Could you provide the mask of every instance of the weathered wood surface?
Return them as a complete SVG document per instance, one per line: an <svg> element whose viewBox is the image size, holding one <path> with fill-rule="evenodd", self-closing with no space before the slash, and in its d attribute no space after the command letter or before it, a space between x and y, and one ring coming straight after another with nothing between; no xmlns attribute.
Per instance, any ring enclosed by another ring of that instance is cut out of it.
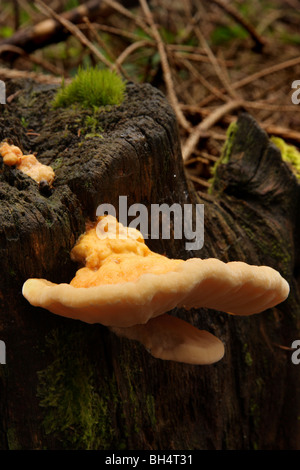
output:
<svg viewBox="0 0 300 470"><path fill-rule="evenodd" d="M15 169L0 167L0 248L1 252L0 311L0 339L6 343L7 363L0 367L0 449L299 449L299 366L292 364L290 345L299 336L299 183L266 136L248 115L241 115L215 174L212 193L196 194L185 179L175 115L162 94L150 86L128 84L126 101L120 107L103 111L99 116L99 128L88 129L85 112L51 110L51 99L55 89L23 82L7 83L8 95L20 91L10 104L1 106L0 140L9 137L26 152L34 151L42 162L52 165L56 173L54 189L50 195L41 193L36 183ZM98 205L107 202L118 208L119 195L128 195L128 206L136 202L146 204L205 203L205 243L201 251L187 252L184 240L146 240L151 249L175 258L216 257L224 261L241 260L253 264L267 264L279 270L291 284L290 298L277 308L251 317L241 318L205 309L173 312L197 326L210 331L224 341L226 350L223 360L213 366L193 366L154 359L140 344L116 336L102 325L90 325L56 316L44 310L30 306L21 293L23 281L31 277L43 277L55 282L69 282L77 267L70 259L70 251L89 218L94 218ZM91 132L102 136L88 136Z"/></svg>

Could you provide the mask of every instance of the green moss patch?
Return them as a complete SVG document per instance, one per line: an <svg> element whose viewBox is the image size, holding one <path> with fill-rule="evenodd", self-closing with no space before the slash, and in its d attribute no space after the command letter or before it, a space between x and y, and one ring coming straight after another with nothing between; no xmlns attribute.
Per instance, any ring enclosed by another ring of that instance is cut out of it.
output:
<svg viewBox="0 0 300 470"><path fill-rule="evenodd" d="M38 395L40 405L44 410L44 419L43 423L46 434L50 435L62 442L64 447L68 449L89 450L104 450L109 448L115 439L112 422L115 411L116 402L110 397L116 393L114 380L108 377L102 383L102 387L97 386L93 371L93 367L86 353L86 345L87 339L80 330L56 329L47 339L47 353L52 357L52 361L47 368L38 373L39 382Z"/></svg>
<svg viewBox="0 0 300 470"><path fill-rule="evenodd" d="M233 144L234 144L235 138L238 128L238 126L236 122L232 122L228 127L226 134L226 140L221 153L220 157L211 169L212 178L209 181L211 185L211 188L209 189L209 193L212 193L212 189L214 185L215 178L217 177L217 170L220 164L227 164L229 161L231 156Z"/></svg>
<svg viewBox="0 0 300 470"><path fill-rule="evenodd" d="M283 139L278 137L272 136L270 139L279 149L281 151L282 159L289 164L292 169L292 170L298 179L300 178L300 153L295 146L286 143Z"/></svg>
<svg viewBox="0 0 300 470"><path fill-rule="evenodd" d="M84 69L79 67L77 74L71 82L71 83L65 86L64 83L58 91L53 102L54 108L67 107L74 105L87 109L91 108L94 109L102 106L113 105L119 105L123 102L125 93L125 83L118 74L108 69L90 68Z"/></svg>

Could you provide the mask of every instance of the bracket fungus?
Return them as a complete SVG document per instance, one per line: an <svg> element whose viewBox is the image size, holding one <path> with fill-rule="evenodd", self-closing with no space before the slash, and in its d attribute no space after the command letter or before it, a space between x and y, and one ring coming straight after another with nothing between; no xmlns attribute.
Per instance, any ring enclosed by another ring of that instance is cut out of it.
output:
<svg viewBox="0 0 300 470"><path fill-rule="evenodd" d="M32 154L24 155L20 148L14 145L10 145L9 143L4 141L0 145L0 153L3 159L3 163L8 166L14 166L25 174L33 179L39 184L47 181L48 186L51 187L53 183L55 176L54 170L49 166L43 164L38 161L35 155Z"/></svg>
<svg viewBox="0 0 300 470"><path fill-rule="evenodd" d="M259 313L280 303L286 299L289 293L289 284L276 270L266 266L254 266L238 261L225 263L217 259L204 259L196 258L185 260L171 259L152 251L146 246L142 234L137 230L125 227L112 216L104 216L88 226L85 233L81 235L71 252L72 259L83 265L69 284L56 284L44 279L28 279L23 286L23 295L32 305L42 307L56 314L90 323L100 323L111 328L116 334L141 342L154 357L169 360L193 364L209 364L219 361L224 355L224 344L211 333L199 330L187 322L166 313L177 307L190 308L208 308L236 315L248 315Z"/></svg>

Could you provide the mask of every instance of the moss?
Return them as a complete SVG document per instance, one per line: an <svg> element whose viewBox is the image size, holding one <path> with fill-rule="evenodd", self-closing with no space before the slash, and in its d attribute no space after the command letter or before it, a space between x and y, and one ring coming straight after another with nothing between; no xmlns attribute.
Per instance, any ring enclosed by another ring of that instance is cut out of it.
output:
<svg viewBox="0 0 300 470"><path fill-rule="evenodd" d="M124 361L122 366L124 371L124 376L127 382L127 400L131 413L132 431L137 434L140 432L140 415L141 409L139 405L139 401L135 387L136 381L136 372L133 367L133 369L131 369L128 363Z"/></svg>
<svg viewBox="0 0 300 470"><path fill-rule="evenodd" d="M226 135L226 140L224 145L220 156L216 163L213 166L211 170L212 177L209 182L210 182L212 188L214 183L214 179L216 178L217 169L220 164L226 164L229 162L232 151L233 146L238 128L238 126L236 122L232 122L228 127ZM208 191L211 192L211 190Z"/></svg>
<svg viewBox="0 0 300 470"><path fill-rule="evenodd" d="M292 259L292 248L287 240L280 241L275 238L272 240L271 238L265 239L258 236L256 232L251 230L250 226L251 220L249 220L249 225L241 224L241 227L250 240L257 246L257 250L263 255L273 259L277 266L280 265L281 269L283 275L288 276L290 272L290 268Z"/></svg>
<svg viewBox="0 0 300 470"><path fill-rule="evenodd" d="M154 427L156 424L155 402L153 395L148 394L146 397L146 408L150 421L152 427Z"/></svg>
<svg viewBox="0 0 300 470"><path fill-rule="evenodd" d="M272 136L269 140L273 143L278 147L281 152L282 159L286 162L291 166L292 170L298 179L300 179L300 153L295 146L288 144L282 139L281 138Z"/></svg>
<svg viewBox="0 0 300 470"><path fill-rule="evenodd" d="M84 121L83 126L81 129L81 134L83 134L86 138L90 138L94 137L103 138L103 135L98 132L103 132L103 129L99 125L98 121L97 110L93 115L89 115L85 117Z"/></svg>
<svg viewBox="0 0 300 470"><path fill-rule="evenodd" d="M248 349L248 345L244 343L243 350L245 362L247 366L251 367L253 363L253 360L250 351Z"/></svg>
<svg viewBox="0 0 300 470"><path fill-rule="evenodd" d="M7 431L6 436L9 450L22 450L22 448L18 441L17 436L17 434L14 428L9 428Z"/></svg>
<svg viewBox="0 0 300 470"><path fill-rule="evenodd" d="M111 400L112 388L116 389L113 379L102 381L103 386L102 390L97 390L91 365L85 352L86 339L80 331L61 330L57 329L53 331L47 341L47 352L52 354L53 360L46 369L38 372L39 385L38 390L39 405L44 408L44 418L43 423L46 434L50 434L63 443L64 447L69 449L104 450L109 448L114 438L111 409L112 402L116 403L115 399Z"/></svg>
<svg viewBox="0 0 300 470"><path fill-rule="evenodd" d="M221 156L219 160L216 164L220 163L224 164L228 163L232 152L232 149L235 138L238 128L238 126L236 122L232 122L229 126L227 130L226 137L226 141L222 151Z"/></svg>
<svg viewBox="0 0 300 470"><path fill-rule="evenodd" d="M157 421L156 417L155 400L154 396L150 393L148 393L148 387L145 387L142 369L134 365L134 361L129 357L127 360L124 356L122 359L120 357L123 378L125 381L125 386L121 392L122 398L123 412L126 423L126 435L131 436L134 434L143 434L145 428L155 429ZM128 410L130 410L130 415L128 415ZM141 380L143 385L141 387Z"/></svg>
<svg viewBox="0 0 300 470"><path fill-rule="evenodd" d="M52 163L51 167L52 165L53 170L57 170L58 169L63 165L64 161L65 160L61 157L59 157Z"/></svg>
<svg viewBox="0 0 300 470"><path fill-rule="evenodd" d="M91 68L83 69L79 67L77 74L68 86L63 85L58 91L54 99L53 104L53 108L68 107L75 105L87 109L96 109L101 106L112 105L118 105L122 103L124 99L125 89L125 83L118 74L107 69Z"/></svg>

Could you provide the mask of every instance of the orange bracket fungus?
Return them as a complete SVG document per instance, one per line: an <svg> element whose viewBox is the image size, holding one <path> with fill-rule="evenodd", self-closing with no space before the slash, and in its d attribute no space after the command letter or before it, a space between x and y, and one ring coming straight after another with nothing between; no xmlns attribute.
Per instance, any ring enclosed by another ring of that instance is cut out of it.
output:
<svg viewBox="0 0 300 470"><path fill-rule="evenodd" d="M241 262L231 262L225 263L217 259L204 259L196 258L185 260L171 259L152 251L146 246L142 234L137 230L125 227L112 216L104 216L88 226L71 251L71 258L82 265L70 283L56 284L44 279L28 279L23 285L23 295L32 305L42 307L56 314L90 323L100 323L111 328L116 334L141 342L154 357L192 364L211 364L220 360L224 354L224 344L211 333L199 330L187 322L166 313L178 306L186 309L203 307L225 312L235 315L248 315L259 313L280 303L286 299L289 293L289 285L276 270L266 266L254 266Z"/></svg>
<svg viewBox="0 0 300 470"><path fill-rule="evenodd" d="M52 168L39 162L36 157L32 154L24 155L20 148L14 145L11 145L5 141L0 144L0 153L3 159L3 163L8 166L16 166L16 168L24 173L28 176L35 180L38 184L45 182L51 187L55 177L55 174Z"/></svg>

